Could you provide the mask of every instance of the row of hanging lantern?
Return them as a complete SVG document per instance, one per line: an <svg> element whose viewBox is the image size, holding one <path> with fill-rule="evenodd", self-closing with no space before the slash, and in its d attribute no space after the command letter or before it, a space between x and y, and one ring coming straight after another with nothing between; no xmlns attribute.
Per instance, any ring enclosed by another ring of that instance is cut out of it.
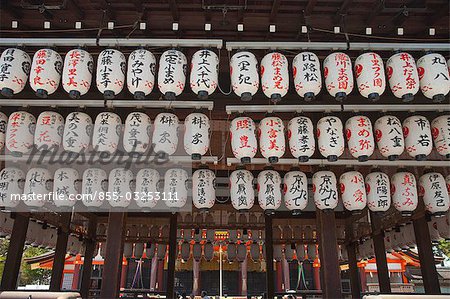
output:
<svg viewBox="0 0 450 299"><path fill-rule="evenodd" d="M344 126L340 118L333 116L324 116L317 123L315 135L312 120L305 116L298 116L290 120L287 127L287 134L290 153L301 162L306 162L315 153L317 136L317 146L321 155L331 161L336 161L344 152L346 139L349 152L355 158L362 162L367 160L374 152L376 144L381 155L392 161L397 159L405 150L409 155L417 160L424 160L432 151L434 142L437 153L450 159L450 115L438 116L430 123L426 117L419 115L414 115L406 118L402 123L396 116L386 115L379 118L375 121L374 126L369 118L363 115L357 115L348 119ZM284 155L286 147L285 134L285 127L281 118L274 116L267 116L261 120L258 127L250 117L240 116L233 119L230 126L231 144L233 155L243 163L250 163L252 158L256 155L259 141L260 151L263 157L268 159L269 163L275 163Z"/></svg>
<svg viewBox="0 0 450 299"><path fill-rule="evenodd" d="M148 258L146 259L151 259L155 257L160 261L165 259L167 254L167 244L160 243L156 244L152 242L144 243L139 242L135 243L126 242L124 245L123 255L126 259L130 258L141 259Z"/></svg>
<svg viewBox="0 0 450 299"><path fill-rule="evenodd" d="M65 123L62 115L54 111L45 111L40 114L37 119L27 111L19 111L11 114L8 118L5 114L0 112L0 137L0 151L5 146L14 155L22 155L30 152L33 146L40 150L62 148L66 151L79 154L88 150L90 145L97 151L114 154L118 148L122 137L123 148L128 154L136 153L143 154L150 149L155 153L163 153L171 155L176 152L178 145L178 133L181 127L179 119L175 114L168 112L161 113L156 116L153 127L149 116L142 112L133 112L128 115L123 125L120 116L112 112L103 112L98 114L94 123L89 115L83 112L71 112L66 118ZM197 111L188 115L184 122L184 148L187 154L191 155L193 160L200 160L202 155L206 154L209 148L210 138L210 119L204 114Z"/></svg>

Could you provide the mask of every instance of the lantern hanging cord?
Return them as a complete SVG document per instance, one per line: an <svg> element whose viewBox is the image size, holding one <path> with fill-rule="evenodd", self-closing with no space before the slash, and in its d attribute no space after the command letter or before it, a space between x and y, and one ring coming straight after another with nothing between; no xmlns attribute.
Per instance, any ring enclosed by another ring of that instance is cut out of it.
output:
<svg viewBox="0 0 450 299"><path fill-rule="evenodd" d="M226 152L226 146L228 142L230 134L226 134L226 139L222 148L222 154L220 158L219 158L217 162L219 163L220 162L224 159ZM227 126L229 127L229 123L231 115L229 114L226 121L227 122Z"/></svg>
<svg viewBox="0 0 450 299"><path fill-rule="evenodd" d="M229 90L228 92L224 92L220 86L219 77L218 80L218 88L221 93L227 96L231 94L232 92L231 77L231 73L230 76L230 83ZM228 55L228 65L232 64L231 63L231 56L230 51L227 51ZM220 64L221 55L221 51L220 48L218 52L219 64Z"/></svg>

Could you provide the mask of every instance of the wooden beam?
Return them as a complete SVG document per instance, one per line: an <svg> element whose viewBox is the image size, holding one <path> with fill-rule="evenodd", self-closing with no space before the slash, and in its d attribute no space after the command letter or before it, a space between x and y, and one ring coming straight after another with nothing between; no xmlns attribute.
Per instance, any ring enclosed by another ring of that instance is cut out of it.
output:
<svg viewBox="0 0 450 299"><path fill-rule="evenodd" d="M19 274L23 251L25 243L26 237L29 221L29 217L19 214L15 214L15 218L13 227L11 235L10 243L8 249L6 260L4 266L0 289L3 291L11 291L16 289L18 276Z"/></svg>
<svg viewBox="0 0 450 299"><path fill-rule="evenodd" d="M346 15L347 11L351 4L352 4L353 0L344 0L342 4L336 13L334 19L335 24L336 24L340 23L341 17L345 15Z"/></svg>
<svg viewBox="0 0 450 299"><path fill-rule="evenodd" d="M274 298L274 292L275 294L274 285L274 277L273 254L273 226L272 224L273 220L271 215L265 215L265 245L264 243L266 256L265 258L266 264L266 298Z"/></svg>
<svg viewBox="0 0 450 299"><path fill-rule="evenodd" d="M179 13L177 5L175 0L169 0L169 5L173 20L173 21L178 22L179 20Z"/></svg>
<svg viewBox="0 0 450 299"><path fill-rule="evenodd" d="M96 247L96 241L97 221L96 217L91 217L89 221L87 233L87 237L85 240L85 252L82 273L80 288L80 293L82 298L88 298L89 294L90 283L92 270L92 260L94 256Z"/></svg>
<svg viewBox="0 0 450 299"><path fill-rule="evenodd" d="M278 12L281 1L282 0L274 0L273 3L269 20L270 23L272 23L277 20L276 19Z"/></svg>
<svg viewBox="0 0 450 299"><path fill-rule="evenodd" d="M357 243L353 242L349 244L346 247L348 258L350 276L351 290L352 298L361 298L361 294L362 292L361 287L360 276L357 263L356 251Z"/></svg>
<svg viewBox="0 0 450 299"><path fill-rule="evenodd" d="M369 25L370 25L383 9L385 4L385 0L376 0L375 4L373 5L371 10L367 18L366 19L366 24Z"/></svg>
<svg viewBox="0 0 450 299"><path fill-rule="evenodd" d="M100 298L119 298L120 281L122 264L124 231L126 226L126 212L120 212L110 211L108 224L105 259L102 278L102 286L100 296Z"/></svg>
<svg viewBox="0 0 450 299"><path fill-rule="evenodd" d="M430 235L428 226L426 216L421 217L413 220L413 223L415 235L421 267L422 276L425 292L428 295L437 294L441 294L437 270L436 269L434 257Z"/></svg>
<svg viewBox="0 0 450 299"><path fill-rule="evenodd" d="M169 240L169 253L168 257L167 280L167 291L166 296L169 298L173 298L174 294L175 270L175 264L177 256L177 214L175 213L170 216Z"/></svg>
<svg viewBox="0 0 450 299"><path fill-rule="evenodd" d="M61 284L63 276L65 261L67 250L67 244L70 231L70 227L71 213L62 213L61 218L62 226L58 227L58 232L56 245L54 258L53 262L51 278L50 285L50 291L54 291L56 292L61 290Z"/></svg>
<svg viewBox="0 0 450 299"><path fill-rule="evenodd" d="M386 251L384 241L384 232L381 228L382 220L380 216L370 212L371 225L372 229L372 237L375 254L377 269L378 280L381 293L391 293L390 281L389 276L389 272L387 262Z"/></svg>
<svg viewBox="0 0 450 299"><path fill-rule="evenodd" d="M317 0L309 0L305 8L304 13L305 16L310 16L312 13L316 4Z"/></svg>

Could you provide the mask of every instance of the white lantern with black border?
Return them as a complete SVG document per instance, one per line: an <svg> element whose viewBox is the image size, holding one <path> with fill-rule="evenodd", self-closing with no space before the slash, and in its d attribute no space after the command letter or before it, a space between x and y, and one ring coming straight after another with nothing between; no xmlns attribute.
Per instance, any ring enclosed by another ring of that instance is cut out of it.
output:
<svg viewBox="0 0 450 299"><path fill-rule="evenodd" d="M54 204L58 207L71 207L75 205L76 201L76 195L79 193L78 188L78 184L80 183L80 179L79 174L77 170L73 168L60 168L55 171L54 175L53 184L53 191L54 195L53 200Z"/></svg>
<svg viewBox="0 0 450 299"><path fill-rule="evenodd" d="M232 152L237 159L240 159L241 163L245 164L250 163L252 158L256 155L257 151L256 126L253 120L249 117L245 116L241 116L236 118L232 120L230 127L230 135Z"/></svg>
<svg viewBox="0 0 450 299"><path fill-rule="evenodd" d="M61 56L55 51L51 49L40 49L34 54L30 72L29 80L31 88L35 91L37 96L41 98L47 98L47 96L53 94L57 89L60 83L63 63Z"/></svg>
<svg viewBox="0 0 450 299"><path fill-rule="evenodd" d="M94 130L92 140L92 144L94 149L98 152L105 152L110 154L114 154L118 147L122 130L122 123L121 118L117 114L110 112L101 112L96 118L94 126Z"/></svg>
<svg viewBox="0 0 450 299"><path fill-rule="evenodd" d="M1 53L0 60L0 91L2 95L9 98L16 94L21 92L25 87L28 80L28 76L30 72L31 62L30 56L24 51L16 48L8 48Z"/></svg>
<svg viewBox="0 0 450 299"><path fill-rule="evenodd" d="M0 175L0 207L3 207L7 209L16 207L21 200L14 197L23 193L23 187L25 179L25 175L23 171L17 168L13 167L6 167L1 170Z"/></svg>
<svg viewBox="0 0 450 299"><path fill-rule="evenodd" d="M93 127L93 122L91 117L87 114L83 112L71 112L66 118L64 129L62 144L65 151L76 153L80 153L87 150L89 147L91 139Z"/></svg>
<svg viewBox="0 0 450 299"><path fill-rule="evenodd" d="M411 216L413 211L417 208L418 203L418 199L417 186L415 177L412 173L405 171L401 170L391 177L391 186L392 202L394 206L397 210L401 212L402 216Z"/></svg>
<svg viewBox="0 0 450 299"><path fill-rule="evenodd" d="M92 55L86 51L81 49L74 49L67 52L65 57L63 70L62 75L62 85L64 89L69 95L70 98L77 99L81 96L86 94L89 90L91 85L92 80L92 76L94 64Z"/></svg>
<svg viewBox="0 0 450 299"><path fill-rule="evenodd" d="M286 57L282 54L277 52L266 54L261 61L261 84L263 92L271 101L275 103L281 101L281 98L286 95L289 89L289 80L288 61Z"/></svg>
<svg viewBox="0 0 450 299"><path fill-rule="evenodd" d="M341 102L345 100L348 94L350 94L353 89L354 82L353 80L352 65L350 57L346 53L337 52L329 55L325 58L323 65L324 69L325 85L330 95L334 97L337 101Z"/></svg>
<svg viewBox="0 0 450 299"><path fill-rule="evenodd" d="M301 116L297 116L289 121L288 126L288 133L289 147L292 155L296 158L301 162L307 162L312 155L314 154L315 150L315 144L314 129L312 121L307 117Z"/></svg>
<svg viewBox="0 0 450 299"><path fill-rule="evenodd" d="M332 162L337 161L340 156L344 153L344 143L343 126L342 122L338 117L332 116L325 116L318 121L317 126L316 132L318 140L318 147L321 154L323 156L329 161Z"/></svg>
<svg viewBox="0 0 450 299"><path fill-rule="evenodd" d="M431 127L430 123L426 117L418 115L414 115L407 118L403 121L403 133L405 140L405 144L406 150L410 156L414 158L419 161L426 160L427 156L431 153L432 149L432 140Z"/></svg>
<svg viewBox="0 0 450 299"><path fill-rule="evenodd" d="M100 207L103 203L106 196L108 185L108 177L106 171L100 168L88 168L83 172L82 183L82 189L81 193L91 195L89 196L83 196L82 201L85 207Z"/></svg>
<svg viewBox="0 0 450 299"><path fill-rule="evenodd" d="M427 172L419 178L419 195L423 197L425 208L428 212L436 216L443 216L447 213L450 204L449 199L449 195L446 189L446 183L445 179L441 173L435 172Z"/></svg>
<svg viewBox="0 0 450 299"><path fill-rule="evenodd" d="M198 99L204 100L215 91L218 85L218 73L219 61L218 57L216 53L210 50L206 49L201 49L193 54L191 61L190 86L193 92L198 95Z"/></svg>
<svg viewBox="0 0 450 299"><path fill-rule="evenodd" d="M344 207L351 212L356 214L360 213L366 207L367 201L364 179L363 175L357 171L349 171L342 174L339 179L340 183L340 190Z"/></svg>
<svg viewBox="0 0 450 299"><path fill-rule="evenodd" d="M449 93L450 89L450 77L448 67L445 58L441 54L435 53L428 53L420 58L417 62L417 69L419 78L420 88L423 94L428 98L433 100L436 104L445 100L445 96Z"/></svg>
<svg viewBox="0 0 450 299"><path fill-rule="evenodd" d="M388 175L376 169L368 174L365 179L365 183L367 198L367 205L370 211L375 212L386 212L390 208L391 204L391 200L390 183Z"/></svg>
<svg viewBox="0 0 450 299"><path fill-rule="evenodd" d="M319 59L315 53L309 52L302 52L294 57L292 66L293 72L294 83L295 89L299 96L303 97L306 102L310 102L320 93L322 86L322 79L320 69L320 63Z"/></svg>
<svg viewBox="0 0 450 299"><path fill-rule="evenodd" d="M9 117L7 125L6 136L6 148L10 151L12 155L17 156L22 156L30 151L34 144L34 136L36 124L36 118L31 114L22 110L17 112L13 112Z"/></svg>
<svg viewBox="0 0 450 299"><path fill-rule="evenodd" d="M443 115L434 119L431 123L431 130L435 148L439 154L446 157L446 158L450 158L450 115Z"/></svg>
<svg viewBox="0 0 450 299"><path fill-rule="evenodd" d="M152 126L150 117L146 114L141 112L132 112L126 117L123 135L123 146L125 151L130 154L139 153L137 154L142 154L146 152L149 146L151 131Z"/></svg>
<svg viewBox="0 0 450 299"><path fill-rule="evenodd" d="M108 181L108 191L111 195L111 199L109 201L110 206L113 207L123 208L128 207L133 196L132 184L133 182L133 173L131 170L123 168L116 168L111 170L109 174Z"/></svg>
<svg viewBox="0 0 450 299"><path fill-rule="evenodd" d="M156 67L156 59L154 55L149 51L145 49L139 49L132 51L128 58L127 75L127 87L129 91L133 95L135 99L142 100L148 95L152 92L155 83Z"/></svg>
<svg viewBox="0 0 450 299"><path fill-rule="evenodd" d="M308 203L308 183L306 175L302 172L298 170L293 170L286 173L284 177L284 186L283 190L285 206L295 215L300 214L301 210L305 209Z"/></svg>
<svg viewBox="0 0 450 299"><path fill-rule="evenodd" d="M231 201L233 208L239 211L246 211L250 210L253 206L255 197L253 185L253 181L254 177L250 171L243 169L237 169L231 173L230 178L230 193Z"/></svg>
<svg viewBox="0 0 450 299"><path fill-rule="evenodd" d="M389 83L392 92L397 98L401 98L405 102L409 102L413 100L419 89L419 78L415 61L413 57L410 54L403 52L395 54L389 58L386 64L386 70Z"/></svg>
<svg viewBox="0 0 450 299"><path fill-rule="evenodd" d="M63 133L64 127L64 118L59 113L52 111L43 111L39 116L37 120L34 138L34 143L36 148L43 151L50 150L57 150L61 144L62 140Z"/></svg>
<svg viewBox="0 0 450 299"><path fill-rule="evenodd" d="M163 198L167 207L176 210L184 207L187 202L188 192L188 185L187 187L188 179L188 174L186 170L179 168L173 168L166 171L164 178L164 193Z"/></svg>
<svg viewBox="0 0 450 299"><path fill-rule="evenodd" d="M377 54L373 52L369 52L359 55L356 60L354 68L357 86L360 93L363 96L374 102L379 100L380 96L384 93L386 85L385 73L382 58Z"/></svg>
<svg viewBox="0 0 450 299"><path fill-rule="evenodd" d="M124 54L117 50L113 49L106 49L99 53L97 62L96 83L98 90L103 94L105 99L112 99L120 93L123 89L125 83L126 61Z"/></svg>
<svg viewBox="0 0 450 299"><path fill-rule="evenodd" d="M155 154L162 153L166 155L171 155L175 153L177 149L178 145L178 141L179 119L174 113L164 112L157 115L154 122L154 128L152 138L153 150Z"/></svg>
<svg viewBox="0 0 450 299"><path fill-rule="evenodd" d="M277 163L280 157L284 155L286 146L285 142L284 125L282 119L278 117L272 116L268 116L261 120L258 130L260 149L262 156L268 159L269 163Z"/></svg>
<svg viewBox="0 0 450 299"><path fill-rule="evenodd" d="M185 86L186 81L187 65L187 60L185 55L180 51L173 49L165 51L161 56L159 64L158 79L158 86L161 92L164 96L166 100L174 100L176 96L180 95L183 91Z"/></svg>
<svg viewBox="0 0 450 299"><path fill-rule="evenodd" d="M240 97L242 101L250 101L252 97L258 90L259 86L259 82L258 63L255 55L250 52L242 51L235 54L231 57L230 65L231 85L234 93Z"/></svg>
<svg viewBox="0 0 450 299"><path fill-rule="evenodd" d="M216 195L215 188L215 181L216 177L214 172L209 169L199 169L193 172L192 178L192 182L193 202L194 206L201 211L207 211L212 208L215 202Z"/></svg>
<svg viewBox="0 0 450 299"><path fill-rule="evenodd" d="M374 125L375 133L375 138L378 148L378 149L382 156L388 158L389 161L393 161L397 159L403 153L405 145L402 126L401 122L396 116L390 115L386 115L377 119Z"/></svg>
<svg viewBox="0 0 450 299"><path fill-rule="evenodd" d="M314 173L312 180L312 184L313 196L316 207L321 210L331 210L337 207L338 201L337 181L336 177L334 173L330 171L325 170Z"/></svg>
<svg viewBox="0 0 450 299"><path fill-rule="evenodd" d="M359 115L358 116L354 116L348 119L345 124L346 136L349 150L352 156L358 159L359 162L363 162L367 161L374 151L375 143L373 135L372 124L369 118L365 116Z"/></svg>
<svg viewBox="0 0 450 299"><path fill-rule="evenodd" d="M160 181L160 175L158 171L154 169L147 168L143 168L138 171L136 175L135 202L138 206L143 209L150 209L155 207L158 203L159 199L161 199L161 195L159 191L158 185Z"/></svg>
<svg viewBox="0 0 450 299"><path fill-rule="evenodd" d="M259 173L257 179L258 200L260 207L264 210L266 214L273 214L275 210L279 208L282 200L281 187L282 182L280 174L276 171L271 169L267 169Z"/></svg>
<svg viewBox="0 0 450 299"><path fill-rule="evenodd" d="M187 154L189 154L193 160L200 160L202 156L206 154L209 148L210 142L210 120L206 115L202 113L195 112L188 115L185 119L184 124L185 128L184 137L184 148Z"/></svg>

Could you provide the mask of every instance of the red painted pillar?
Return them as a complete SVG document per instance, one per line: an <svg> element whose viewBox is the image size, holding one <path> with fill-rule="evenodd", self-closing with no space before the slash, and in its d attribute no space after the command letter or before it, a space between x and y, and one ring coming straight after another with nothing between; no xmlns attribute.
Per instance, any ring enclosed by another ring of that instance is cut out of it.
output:
<svg viewBox="0 0 450 299"><path fill-rule="evenodd" d="M282 291L283 275L282 267L282 263L280 261L276 261L276 292L278 292Z"/></svg>
<svg viewBox="0 0 450 299"><path fill-rule="evenodd" d="M121 270L121 274L120 289L124 289L126 285L127 273L127 260L125 259L123 259Z"/></svg>
<svg viewBox="0 0 450 299"><path fill-rule="evenodd" d="M365 268L363 267L359 267L360 273L361 288L362 292L367 292L367 281L366 277Z"/></svg>
<svg viewBox="0 0 450 299"><path fill-rule="evenodd" d="M72 283L72 290L78 290L80 275L80 271L81 265L79 264L75 264L74 267L74 271Z"/></svg>
<svg viewBox="0 0 450 299"><path fill-rule="evenodd" d="M321 286L320 271L320 266L318 267L313 265L314 282L314 286L316 290L321 290Z"/></svg>
<svg viewBox="0 0 450 299"><path fill-rule="evenodd" d="M164 291L164 260L160 260L162 261L158 261L158 266L157 275L158 273L157 280L157 290L160 291Z"/></svg>

